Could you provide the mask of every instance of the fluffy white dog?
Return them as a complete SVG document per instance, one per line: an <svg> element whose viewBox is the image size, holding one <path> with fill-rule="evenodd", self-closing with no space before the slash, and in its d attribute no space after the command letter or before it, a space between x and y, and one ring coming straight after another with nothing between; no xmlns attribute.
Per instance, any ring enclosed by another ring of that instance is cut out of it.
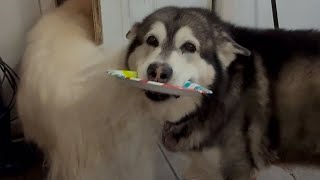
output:
<svg viewBox="0 0 320 180"><path fill-rule="evenodd" d="M130 179L149 180L154 178L153 172L154 168L154 156L157 138L154 127L162 127L154 124L157 120L152 121L152 112L148 103L141 90L127 87L123 84L106 77L106 69L124 69L124 64L121 53L110 50L106 51L94 44L92 40L92 22L88 15L90 11L85 1L69 0L66 4L41 18L28 35L27 46L21 68L21 81L18 93L17 102L19 116L22 121L26 137L37 144L46 154L48 158L49 171L48 180L102 180Z"/></svg>

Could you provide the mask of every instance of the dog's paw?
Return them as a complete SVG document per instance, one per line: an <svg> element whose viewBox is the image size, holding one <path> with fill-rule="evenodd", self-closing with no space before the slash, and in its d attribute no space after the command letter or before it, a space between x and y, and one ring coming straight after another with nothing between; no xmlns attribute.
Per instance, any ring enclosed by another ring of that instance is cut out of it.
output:
<svg viewBox="0 0 320 180"><path fill-rule="evenodd" d="M186 139L191 133L188 129L187 125L183 123L181 124L176 124L168 122L166 122L163 127L162 136L162 142L166 149L174 152L187 150L189 149L187 143Z"/></svg>

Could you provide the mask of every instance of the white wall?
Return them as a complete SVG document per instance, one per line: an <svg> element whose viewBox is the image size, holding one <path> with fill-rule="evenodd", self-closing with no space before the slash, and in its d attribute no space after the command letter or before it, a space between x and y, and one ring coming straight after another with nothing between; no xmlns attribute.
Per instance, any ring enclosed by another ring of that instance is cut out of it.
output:
<svg viewBox="0 0 320 180"><path fill-rule="evenodd" d="M21 58L24 47L25 34L29 28L33 25L36 20L40 15L40 10L38 0L1 0L0 3L0 56L11 66L15 66Z"/></svg>
<svg viewBox="0 0 320 180"><path fill-rule="evenodd" d="M270 0L240 0L242 1L236 0L215 0L217 1L216 10L221 17L225 20L242 26L258 27L263 28L269 28L273 27L272 13Z"/></svg>
<svg viewBox="0 0 320 180"><path fill-rule="evenodd" d="M241 25L253 27L266 28L273 28L273 24L271 4L271 0L217 0L217 4L216 9L217 11L223 19L230 21L236 24ZM320 13L319 9L320 5L320 0L277 0L279 23L280 27L285 28L291 29L306 28L315 28L320 29L320 19L319 21Z"/></svg>
<svg viewBox="0 0 320 180"><path fill-rule="evenodd" d="M14 69L16 69L17 65L20 61L23 55L25 44L26 33L27 33L41 15L41 13L46 11L55 6L54 0L0 0L0 55L7 64ZM3 84L5 100L9 100L6 98L11 98L12 91L7 82ZM2 72L0 74L2 77Z"/></svg>
<svg viewBox="0 0 320 180"><path fill-rule="evenodd" d="M319 11L320 5L320 0L279 0L277 1L278 7L279 23L281 27L290 28L290 29L303 28L313 28L320 29L320 9Z"/></svg>
<svg viewBox="0 0 320 180"><path fill-rule="evenodd" d="M26 33L34 24L40 16L42 12L44 12L48 10L54 6L54 0L0 0L0 55L11 67L15 67L16 65L21 59L24 49Z"/></svg>

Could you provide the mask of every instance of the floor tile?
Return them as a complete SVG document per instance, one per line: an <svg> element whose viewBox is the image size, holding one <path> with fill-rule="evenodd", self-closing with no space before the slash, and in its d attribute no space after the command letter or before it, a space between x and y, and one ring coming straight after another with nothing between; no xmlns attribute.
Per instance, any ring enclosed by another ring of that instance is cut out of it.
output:
<svg viewBox="0 0 320 180"><path fill-rule="evenodd" d="M159 148L156 153L157 153L156 166L156 180L177 180L176 176L175 178L175 174L172 170L166 159L166 158L163 154L162 150Z"/></svg>
<svg viewBox="0 0 320 180"><path fill-rule="evenodd" d="M285 170L282 168L275 166L271 166L271 167L260 172L257 177L257 180L294 180L294 179L290 174L290 172Z"/></svg>
<svg viewBox="0 0 320 180"><path fill-rule="evenodd" d="M296 179L297 180L320 180L320 168L310 167L297 167L297 166L292 168L292 172L294 175Z"/></svg>
<svg viewBox="0 0 320 180"><path fill-rule="evenodd" d="M194 165L191 164L191 162L190 158L182 153L173 153L168 151L163 147L161 146L162 151L163 151L167 158L169 162L172 167L174 172L175 172L178 179L183 180L187 179L189 180L202 177L205 175L205 171L201 169L201 167ZM191 168L192 168L192 172L190 174L188 170L190 168Z"/></svg>

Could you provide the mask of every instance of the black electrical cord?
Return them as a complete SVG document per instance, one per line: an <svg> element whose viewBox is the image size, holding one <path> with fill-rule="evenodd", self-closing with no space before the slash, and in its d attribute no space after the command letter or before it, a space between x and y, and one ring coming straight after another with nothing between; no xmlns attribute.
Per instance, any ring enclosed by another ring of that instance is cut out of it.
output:
<svg viewBox="0 0 320 180"><path fill-rule="evenodd" d="M276 0L271 0L272 10L273 17L274 27L275 29L279 29L279 22L278 18L277 5Z"/></svg>
<svg viewBox="0 0 320 180"><path fill-rule="evenodd" d="M11 89L11 96L9 101L7 104L2 100L3 106L8 110L3 112L0 115L0 119L6 115L7 113L11 114L12 111L15 105L15 99L17 91L17 85L18 87L17 81L19 80L18 76L14 70L7 64L5 63L1 57L0 58L0 70L2 71L1 86L1 90L0 95L2 95L4 94L3 90L5 85L5 82L9 82L8 83ZM2 98L3 100L3 97L1 97Z"/></svg>
<svg viewBox="0 0 320 180"><path fill-rule="evenodd" d="M20 137L11 137L11 122L17 119L19 117L13 115L13 110L15 106L15 102L18 85L19 78L15 71L0 57L0 107L0 180L1 176L16 175L22 172L32 165L35 161L37 157L37 149L32 145L25 143L23 135Z"/></svg>

